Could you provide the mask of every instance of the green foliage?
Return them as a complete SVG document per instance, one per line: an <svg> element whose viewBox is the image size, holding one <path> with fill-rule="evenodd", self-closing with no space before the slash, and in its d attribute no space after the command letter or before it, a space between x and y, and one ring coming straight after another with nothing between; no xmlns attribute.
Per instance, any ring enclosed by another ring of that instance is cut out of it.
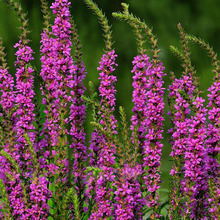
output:
<svg viewBox="0 0 220 220"><path fill-rule="evenodd" d="M217 78L220 72L220 61L218 60L217 55L211 46L203 40L192 35L187 35L185 36L186 40L187 40L197 44L207 51L207 52L209 56L212 60L212 64L214 68L213 71L214 75L215 73L215 78Z"/></svg>
<svg viewBox="0 0 220 220"><path fill-rule="evenodd" d="M28 32L29 34L28 27L28 21L26 17L27 17L27 14L24 13L22 7L19 3L14 1L15 0L4 0L16 13L18 16L19 21L21 26L19 27L22 33L21 34L20 38L22 42L24 45L28 43L30 41L27 38Z"/></svg>
<svg viewBox="0 0 220 220"><path fill-rule="evenodd" d="M124 3L123 5L124 9L123 13L118 13L120 12L114 13L112 13L113 17L114 17L120 20L124 20L128 22L129 24L137 29L142 28L145 32L149 39L151 44L153 57L153 58L155 62L158 58L159 51L157 42L158 42L157 38L156 37L153 33L151 28L149 28L147 24L143 21L139 20L141 19L128 12L128 5L127 5ZM136 31L137 37L137 41L139 46L139 50L142 54L144 52L143 45L143 37L141 36L139 31Z"/></svg>
<svg viewBox="0 0 220 220"><path fill-rule="evenodd" d="M22 178L22 173L20 169L20 168L16 162L8 153L3 150L1 150L0 153L0 155L5 157L13 167L20 176L22 181L21 182L21 186L23 191L24 197L24 201L25 199L26 204L28 204L27 202L28 200L27 198L27 194L25 185L24 178Z"/></svg>
<svg viewBox="0 0 220 220"><path fill-rule="evenodd" d="M142 34L142 31L139 26L137 22L132 22L132 21L128 24L130 24L132 28L133 27L135 35L136 35L136 39L138 47L138 51L140 54L144 54L146 51L146 49L144 49L144 45L145 41L143 38L144 38ZM123 9L123 13L128 16L129 16L129 5L125 3L120 4L122 5ZM113 17L114 15L117 19L117 15L113 13Z"/></svg>
<svg viewBox="0 0 220 220"><path fill-rule="evenodd" d="M76 65L80 66L82 63L81 56L82 58L81 46L79 38L78 31L76 27L76 25L73 18L72 20L71 18L71 24L73 37L73 41L75 46L75 53L76 61Z"/></svg>
<svg viewBox="0 0 220 220"><path fill-rule="evenodd" d="M6 56L5 51L4 53L5 47L3 45L3 41L1 35L0 38L0 62L2 63L2 67L3 69L7 67Z"/></svg>
<svg viewBox="0 0 220 220"><path fill-rule="evenodd" d="M102 25L103 30L105 34L104 36L106 40L105 45L106 43L106 50L107 52L112 50L112 43L111 28L108 23L108 20L105 15L102 11L103 10L99 9L98 5L91 0L84 0L84 1L91 10L93 10L96 15L97 15L101 25Z"/></svg>
<svg viewBox="0 0 220 220"><path fill-rule="evenodd" d="M34 169L34 173L33 177L34 179L37 175L39 171L39 162L37 158L37 155L33 147L33 145L28 134L26 133L25 132L24 137L26 140L29 148L28 148L31 154L33 159Z"/></svg>
<svg viewBox="0 0 220 220"><path fill-rule="evenodd" d="M43 15L44 23L45 29L46 27L47 32L49 32L50 24L50 14L48 8L48 2L45 0L41 0L41 6Z"/></svg>
<svg viewBox="0 0 220 220"><path fill-rule="evenodd" d="M10 208L10 204L6 189L6 188L1 178L0 180L0 205L4 206L3 207L3 209L0 209L0 212L4 212L3 213L5 217L5 219L10 220L12 220L11 212Z"/></svg>
<svg viewBox="0 0 220 220"><path fill-rule="evenodd" d="M170 45L170 50L183 62L185 62L185 57L183 53L179 51L180 50L176 47L172 45Z"/></svg>
<svg viewBox="0 0 220 220"><path fill-rule="evenodd" d="M97 100L93 100L93 98L84 96L82 97L87 103L92 105L94 114L93 115L93 120L95 121L91 121L90 124L96 129L101 132L101 134L105 135L107 139L108 139L112 142L117 146L119 145L118 140L114 134L113 134L111 129L111 125L110 121L111 121L110 117L109 110L105 108L103 108ZM106 123L109 125L107 129L103 129L105 128L99 123L99 121L98 117L100 117L100 113L102 113L107 121L108 122L110 123ZM94 97L94 95L91 96Z"/></svg>

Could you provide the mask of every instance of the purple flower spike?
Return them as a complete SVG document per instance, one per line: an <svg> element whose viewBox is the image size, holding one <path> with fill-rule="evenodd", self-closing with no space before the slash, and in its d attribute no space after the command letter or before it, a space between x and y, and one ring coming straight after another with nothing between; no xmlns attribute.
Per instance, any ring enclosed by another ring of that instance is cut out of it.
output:
<svg viewBox="0 0 220 220"><path fill-rule="evenodd" d="M208 90L210 92L208 95L209 102L207 107L208 109L208 118L210 121L209 125L208 123L207 135L208 137L206 141L206 147L207 145L206 151L207 171L209 175L209 184L210 194L213 195L213 198L209 198L210 208L209 212L210 212L213 219L217 219L219 217L220 211L220 205L219 201L220 197L220 188L219 167L219 163L217 159L220 151L220 128L219 124L220 118L220 97L219 93L220 87L220 82L219 78L220 77L216 78L214 82Z"/></svg>
<svg viewBox="0 0 220 220"><path fill-rule="evenodd" d="M134 105L133 112L131 130L133 130L136 125L138 136L139 144L142 154L142 158L143 178L145 183L144 190L149 192L145 199L146 205L151 208L155 209L159 206L158 199L158 195L156 192L160 187L160 173L159 169L160 165L163 144L161 143L163 128L163 112L164 106L163 97L164 91L162 78L165 74L163 72L164 68L161 63L153 64L150 59L146 54L135 56L133 63L134 66L132 72L134 73L132 85L134 89L133 94L133 100Z"/></svg>
<svg viewBox="0 0 220 220"><path fill-rule="evenodd" d="M13 108L15 101L15 95L13 89L14 91L14 82L13 78L8 72L7 68L0 67L0 90L2 94L1 97L0 104L1 104L3 108L6 113L11 109Z"/></svg>
<svg viewBox="0 0 220 220"><path fill-rule="evenodd" d="M16 68L16 100L15 99L17 110L15 114L17 118L16 117L16 122L14 130L16 131L17 135L17 141L16 148L19 153L20 157L20 166L22 166L24 171L25 171L24 175L27 177L32 170L31 166L32 162L30 162L32 158L31 155L30 150L28 150L28 145L26 140L24 137L25 132L29 135L30 139L33 144L35 143L35 135L33 123L35 121L34 106L33 99L35 94L33 90L34 86L34 78L33 74L34 70L29 64L34 58L32 56L33 51L29 46L23 45L21 41L14 46L19 49L16 51L17 61L15 62Z"/></svg>
<svg viewBox="0 0 220 220"><path fill-rule="evenodd" d="M143 202L140 185L138 181L138 177L142 174L142 169L140 165L137 166L133 168L130 168L126 163L119 174L119 181L115 183L117 184L117 188L115 192L116 197L115 198L116 202L115 207L115 219L118 220L128 219L132 220L136 219L137 220L141 220L142 218L143 213L141 213L141 208L143 204Z"/></svg>
<svg viewBox="0 0 220 220"><path fill-rule="evenodd" d="M95 185L95 206L89 219L106 219L113 215L113 211L114 205L111 199L113 190L110 186L114 183L115 178L113 165L115 164L115 158L116 148L115 144L110 142L106 137L97 130L95 130L92 135L90 150L92 150L90 164L97 166L102 169L102 171ZM104 129L109 131L112 135L117 134L116 127L117 121L113 115L115 104L115 97L116 91L114 85L116 81L116 77L112 75L112 73L117 65L115 62L116 55L114 50L103 55L101 60L100 65L97 69L100 71L100 75L99 79L101 80L99 88L101 99L101 105L104 110L108 109L110 117L108 122L104 114L100 115L101 117L100 124L103 125Z"/></svg>
<svg viewBox="0 0 220 220"><path fill-rule="evenodd" d="M171 105L171 110L168 114L171 116L171 120L173 124L173 128L168 132L172 134L171 140L172 148L170 156L174 159L174 164L171 170L170 174L173 178L173 191L171 195L171 199L170 204L171 204L170 213L170 218L174 219L178 217L182 214L183 206L181 199L184 195L184 187L181 187L184 169L183 168L184 158L187 146L188 140L189 131L188 126L188 121L187 121L190 117L190 113L191 113L189 100L186 99L185 96L189 96L189 99L193 99L193 92L195 88L190 77L184 76L180 79L174 78L173 82L169 87L169 98L174 101L170 103ZM186 95L182 95L186 92Z"/></svg>
<svg viewBox="0 0 220 220"><path fill-rule="evenodd" d="M191 118L187 120L187 125L189 133L187 140L187 145L185 153L185 158L184 171L185 177L183 183L185 194L189 196L190 200L186 205L186 213L191 213L190 216L192 218L196 218L196 219L207 216L207 212L206 211L208 204L206 200L208 196L207 192L208 188L207 176L205 160L205 148L204 143L207 136L207 132L205 120L207 109L203 105L204 100L200 97L196 97L193 102L193 106L195 113Z"/></svg>

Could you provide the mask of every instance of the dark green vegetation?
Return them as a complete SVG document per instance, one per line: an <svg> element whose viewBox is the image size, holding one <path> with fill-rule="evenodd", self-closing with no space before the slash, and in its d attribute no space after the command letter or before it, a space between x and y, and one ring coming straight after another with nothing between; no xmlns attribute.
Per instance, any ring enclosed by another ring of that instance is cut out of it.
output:
<svg viewBox="0 0 220 220"><path fill-rule="evenodd" d="M219 41L220 31L220 12L220 0L169 0L131 0L125 2L130 5L130 10L137 16L145 20L148 25L154 27L154 31L157 35L159 40L159 46L161 50L160 57L166 68L167 75L165 79L166 88L170 83L169 72L173 70L178 77L182 70L179 60L173 55L169 49L170 44L179 47L180 45L177 24L181 23L187 33L200 37L213 46L215 51L220 51L220 45ZM131 99L131 79L132 59L137 54L135 38L128 24L116 20L111 16L112 12L121 11L122 9L120 0L97 0L96 2L103 10L108 18L113 30L114 47L118 55L117 62L119 65L116 71L118 81L116 86L117 90L117 103L125 107L127 116L130 117L132 108ZM82 0L72 0L72 14L78 27L81 43L83 46L83 59L87 68L88 72L85 84L91 80L98 86L98 75L96 68L103 52L104 44L101 28L96 17L87 8ZM17 16L11 12L11 9L0 2L0 30L6 49L8 63L12 74L16 71L13 64L15 60L13 45L17 42L19 33ZM32 41L30 45L35 52L35 64L37 69L40 70L39 53L39 48L40 34L42 30L42 15L40 12L40 0L22 0L23 9L28 12L29 21L30 37ZM204 51L197 46L191 45L192 52L191 57L193 63L196 67L201 89L206 95L206 89L210 86L213 75L210 70L211 63ZM167 141L164 148L163 155L164 158L162 167L163 173L164 188L166 189L168 185L168 175L171 164L169 161L170 146ZM165 134L169 125L169 121L166 117L165 126ZM87 132L89 138L90 136L90 126L87 122ZM40 94L37 80L36 82L36 92ZM165 114L168 110L168 106L166 105Z"/></svg>

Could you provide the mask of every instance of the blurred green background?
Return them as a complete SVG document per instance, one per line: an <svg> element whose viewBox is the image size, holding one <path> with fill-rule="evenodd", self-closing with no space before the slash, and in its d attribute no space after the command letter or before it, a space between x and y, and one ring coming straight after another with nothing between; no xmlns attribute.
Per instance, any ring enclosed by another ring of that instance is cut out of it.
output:
<svg viewBox="0 0 220 220"><path fill-rule="evenodd" d="M130 4L130 11L140 18L145 20L148 25L153 28L154 33L159 37L159 46L161 50L160 57L166 68L165 87L168 88L170 71L173 71L178 77L181 73L182 69L178 59L170 52L169 48L170 44L180 47L179 36L177 24L181 22L186 32L200 37L211 44L216 52L220 51L220 45L219 41L220 31L220 0L128 0L123 2ZM117 111L120 104L124 106L129 120L131 115L132 105L131 101L132 93L132 86L131 88L132 76L131 72L132 66L131 62L133 58L137 54L135 38L132 30L127 23L116 20L111 16L112 12L121 11L121 0L96 0L96 3L102 8L109 20L109 22L112 26L113 34L114 47L118 55L117 62L119 65L115 73L117 76ZM72 0L72 14L78 29L83 50L83 59L88 70L88 74L85 82L85 86L91 79L98 88L98 73L96 70L104 49L104 42L102 30L95 15L88 9L82 0ZM15 50L13 46L18 40L19 30L17 17L14 12L0 1L0 33L3 39L7 54L7 58L11 73L15 74L15 68L13 64L15 60ZM39 49L40 45L40 34L42 30L42 15L40 5L40 0L22 0L21 3L25 12L28 12L30 34L31 46L35 52L35 59L34 63L39 71L40 65L39 59L40 57ZM201 90L206 91L211 84L213 75L211 71L211 63L205 52L197 46L191 45L192 52L191 56L193 64L196 68ZM167 100L167 96L168 92L166 91L165 98L166 106L165 110L164 145L162 166L161 169L163 173L163 189L166 189L169 183L169 171L172 163L169 157L170 147L166 133L170 125L169 118L165 115L168 111ZM87 141L91 132L91 128L88 123L91 118L91 111L88 111L88 117L86 125L86 130L88 134ZM162 197L168 194L162 190ZM206 92L204 92L202 97L206 97ZM147 42L146 46L149 50L149 45ZM35 82L37 88L39 82ZM52 1L48 1L50 6ZM39 88L36 92L39 94Z"/></svg>

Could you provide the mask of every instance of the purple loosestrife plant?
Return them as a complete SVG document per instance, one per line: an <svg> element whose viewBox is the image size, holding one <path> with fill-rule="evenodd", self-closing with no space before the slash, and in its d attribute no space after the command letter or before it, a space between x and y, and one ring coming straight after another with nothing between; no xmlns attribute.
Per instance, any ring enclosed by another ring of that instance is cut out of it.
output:
<svg viewBox="0 0 220 220"><path fill-rule="evenodd" d="M48 168L53 176L59 175L59 181L56 180L56 198L54 198L59 205L60 203L58 197L65 199L61 193L60 189L65 187L67 192L68 190L66 186L71 179L69 175L72 171L74 178L74 185L76 185L77 194L80 198L80 209L82 213L82 208L84 185L84 180L85 178L83 173L84 169L83 161L85 162L87 158L86 154L85 137L84 128L82 127L85 117L85 106L82 97L85 89L83 85L83 79L85 78L86 70L80 56L78 36L74 25L73 30L72 29L71 24L72 23L69 8L70 2L66 1L56 1L52 4L51 8L56 16L52 31L49 31L49 27L45 28L42 34L42 45L41 49L42 53L42 76L45 82L47 94L46 93L48 107L46 111L47 119L45 126L45 135L49 134L49 137L52 141L52 146L58 146L54 151L49 152L55 160L54 163L49 164ZM67 143L67 134L71 136L71 142L69 146L73 151L73 156L69 157L73 159L73 167L70 167L70 162L67 157L67 150L64 148ZM75 40L77 62L74 64L71 54L71 48L72 46L71 37L72 30ZM66 117L67 113L66 108L68 103L70 107L69 116ZM67 131L66 126L69 122L71 126L70 131ZM67 204L65 207L67 213L69 208ZM46 18L48 21L48 16ZM69 90L71 91L69 95Z"/></svg>
<svg viewBox="0 0 220 220"><path fill-rule="evenodd" d="M164 76L163 72L163 68L160 63L157 68L153 68L153 64L148 57L144 54L136 57L133 62L134 67L132 72L135 73L133 84L134 89L133 94L133 100L134 104L131 129L134 130L134 127L137 126L137 130L139 142L139 146L141 150L142 154L143 179L146 189L150 193L145 199L146 205L152 208L158 207L158 195L154 197L153 194L161 187L159 186L160 180L160 174L158 171L159 166L162 152L162 144L160 141L162 138L162 134L163 130L161 128L162 126L163 116L162 116L164 105L162 97L163 95L163 90L162 86L163 84L162 77Z"/></svg>
<svg viewBox="0 0 220 220"><path fill-rule="evenodd" d="M188 129L187 122L191 112L189 101L186 97L192 100L193 96L193 92L195 88L190 77L184 76L178 80L173 74L172 76L173 83L169 87L169 101L170 109L169 113L173 126L168 132L172 135L171 140L172 149L170 156L174 159L174 164L171 170L170 174L173 178L171 196L171 201L170 199L171 205L170 212L171 212L170 216L171 220L176 218L182 214L182 203L181 198L183 195L183 188L180 187L183 176L183 165L184 157L186 150L188 134Z"/></svg>
<svg viewBox="0 0 220 220"><path fill-rule="evenodd" d="M87 73L82 57L81 48L76 27L70 13L70 0L55 0L49 9L46 0L41 0L44 22L44 26L41 36L41 68L39 72L32 66L34 52L29 45L26 14L24 14L20 5L12 0L5 0L17 13L20 23L21 35L16 46L16 69L15 80L8 70L2 39L0 38L0 202L0 219L49 219L100 219L130 220L163 219L219 219L219 188L220 184L219 171L219 99L220 83L219 78L220 64L212 48L202 40L185 34L180 24L179 26L183 52L171 46L172 51L182 60L184 71L179 78L171 75L172 83L169 87L168 103L170 107L169 115L173 126L168 131L171 135L171 154L173 165L170 174L172 176L169 199L160 198L161 176L160 169L163 143L164 83L164 65L160 62L157 39L150 28L146 24L129 12L127 4L122 3L123 13L113 13L114 17L127 21L134 30L139 50L132 63L133 86L132 101L133 105L131 121L128 126L124 107L119 107L121 122L116 119L116 79L115 73L117 55L112 46L111 30L106 17L92 0L85 0L86 4L97 14L105 34L106 48L98 66L100 84L98 89L100 99L98 99L92 83L89 83L90 95L85 97L86 89L83 82ZM191 63L187 41L197 43L207 50L213 65L214 81L208 90L208 106L204 108L204 99L199 92L198 81ZM87 104L92 104L93 109L92 134L87 147L85 127ZM42 103L39 107L34 88L34 80L40 81ZM145 35L150 40L152 56L145 47ZM72 46L75 46L75 60L72 55ZM55 20L51 24L50 8Z"/></svg>
<svg viewBox="0 0 220 220"><path fill-rule="evenodd" d="M96 182L94 188L95 198L95 204L91 215L89 219L105 219L109 218L114 215L114 204L112 199L113 187L115 180L115 162L116 146L107 136L96 129L92 135L92 140L90 148L92 150L92 154L96 157L89 163L96 166L102 170ZM104 131L109 133L113 136L117 134L116 127L117 122L113 114L115 107L115 97L116 91L114 85L116 81L116 77L112 74L114 71L116 66L115 59L117 56L112 48L111 37L111 32L106 18L102 12L95 3L89 0L85 0L86 4L96 13L103 27L105 33L106 43L106 50L101 59L99 63L101 65L96 69L100 72L99 76L100 82L99 91L101 98L101 107L104 112L108 110L108 119L101 111L99 115L100 119L98 122L103 127ZM93 138L96 137L96 140Z"/></svg>
<svg viewBox="0 0 220 220"><path fill-rule="evenodd" d="M10 155L16 158L15 150L13 144L14 139L13 138L13 121L11 115L15 100L14 91L14 82L13 77L9 74L7 64L5 58L4 48L3 45L2 38L0 38L0 57L1 61L0 72L0 88L2 93L0 102L2 110L1 113L1 148ZM10 164L6 157L0 154L0 179L5 188L6 186L10 189L11 185L9 182L10 175L13 175L13 169ZM11 214L10 211L12 210L10 206L10 200L8 196L7 188L4 190L7 198L7 201L3 203L1 200L1 209L5 209L6 213L0 213L0 218L4 219L4 214L6 218L11 218Z"/></svg>
<svg viewBox="0 0 220 220"><path fill-rule="evenodd" d="M23 134L28 134L33 144L35 140L35 132L32 131L35 130L33 124L35 115L33 114L34 108L33 98L35 94L33 90L33 75L34 69L30 66L28 66L31 60L33 60L32 53L33 53L32 49L28 46L23 44L21 40L14 47L19 49L16 51L17 60L15 64L17 68L16 71L16 101L15 99L17 110L15 114L16 118L15 128L17 135L17 141L16 148L19 153L20 157L20 162L21 162L20 166L24 166L26 171L24 174L26 178L30 178L33 171L31 167L33 165L29 162L31 159L31 153L28 148L28 144Z"/></svg>
<svg viewBox="0 0 220 220"><path fill-rule="evenodd" d="M112 208L113 210L113 205L111 199L111 194L112 190L109 184L114 183L115 179L114 170L115 158L116 148L115 144L109 141L103 134L98 134L101 135L101 143L99 143L100 146L98 154L97 165L103 172L98 179L95 188L96 198L97 211L91 215L90 219L93 219L95 216L104 218L113 216ZM101 79L99 90L101 98L101 103L103 108L109 109L110 113L110 120L108 121L104 118L107 117L103 114L99 116L101 116L100 124L108 131L110 129L112 130L110 131L113 135L117 133L115 129L117 121L112 114L114 110L115 102L115 94L116 90L114 89L114 85L116 81L116 77L110 74L114 71L115 63L115 58L116 56L114 50L103 55L102 60L98 69L100 71L100 81Z"/></svg>
<svg viewBox="0 0 220 220"><path fill-rule="evenodd" d="M208 55L212 60L212 64L213 68L212 71L214 74L213 80L213 84L209 87L208 92L209 90L208 99L209 101L207 106L208 112L208 118L210 122L207 129L206 152L206 166L209 182L209 192L210 196L208 200L209 204L210 204L209 209L210 214L213 219L218 219L220 211L219 196L219 164L218 160L219 148L219 108L219 85L220 87L219 80L219 73L220 69L219 60L217 59L217 55L213 50L211 46L202 40L194 36L186 35L187 40L197 44L207 51Z"/></svg>
<svg viewBox="0 0 220 220"><path fill-rule="evenodd" d="M85 199L85 188L87 175L85 173L85 163L87 160L87 149L85 139L86 135L84 129L84 123L86 116L86 107L85 102L82 98L86 89L84 86L83 81L87 73L87 71L81 58L82 53L80 52L81 48L80 44L79 39L75 25L72 20L72 30L74 38L75 44L76 52L75 56L77 60L74 65L70 65L73 70L73 75L70 75L70 79L67 85L71 90L71 97L70 112L69 121L66 122L71 124L71 128L69 134L71 134L72 139L72 143L69 147L73 149L73 175L75 179L74 183L76 186L76 190L80 193L77 193L79 200L80 205L82 206ZM83 211L81 206L79 211Z"/></svg>
<svg viewBox="0 0 220 220"><path fill-rule="evenodd" d="M18 181L19 185L15 186L15 188L13 197L17 198L21 197L20 201L17 200L15 206L22 204L22 195L23 193L23 198L26 204L20 208L20 212L16 212L23 217L20 219L27 218L31 215L33 219L44 219L48 216L49 208L47 202L47 198L49 198L49 192L47 188L48 183L44 176L40 176L38 168L38 159L35 154L38 150L38 146L35 142L35 134L36 136L35 128L33 124L35 121L35 116L34 111L35 105L33 100L35 94L33 90L34 84L33 68L30 62L33 59L32 54L33 52L31 48L27 45L29 41L27 38L28 31L27 30L27 22L25 14L23 13L20 5L9 0L9 4L18 12L22 32L19 43L14 46L18 49L16 53L17 59L15 63L16 67L16 81L15 102L16 110L13 115L15 116L15 124L14 129L16 133L15 149L19 156L18 160L16 160L18 165L14 164L20 176L20 181ZM17 194L17 190L18 188L21 192ZM36 187L38 191L37 195L35 189ZM31 194L35 194L34 198ZM28 183L28 186L24 185ZM32 188L33 184L35 188Z"/></svg>
<svg viewBox="0 0 220 220"><path fill-rule="evenodd" d="M184 112L190 115L184 120L187 126L187 134L183 137L185 137L185 147L182 172L184 176L181 181L181 188L182 197L187 198L183 205L183 216L186 218L190 218L195 219L204 217L204 219L208 217L207 211L208 205L207 200L209 196L208 193L208 189L207 174L205 166L205 140L207 135L206 114L207 110L203 105L204 99L201 98L198 90L198 86L197 79L194 74L195 74L195 70L192 66L191 61L189 55L189 51L185 33L182 28L179 23L178 27L180 31L181 41L184 52L183 54L173 47L172 48L182 60L184 69L183 76L187 80L184 84L183 90L180 89L178 90L183 97L179 97L182 99L182 104L186 99L186 103L190 108ZM174 155L179 152L177 148L172 148L175 150L171 153ZM178 209L171 212L171 218L176 215L175 211L178 211ZM177 137L173 136L173 140L177 140L178 136ZM174 170L170 173L175 175ZM175 142L171 143L175 145ZM180 172L178 175L181 174L181 169Z"/></svg>
<svg viewBox="0 0 220 220"><path fill-rule="evenodd" d="M9 149L5 148L2 153L7 159L10 164L8 167L12 167L4 175L9 179L5 184L7 185L8 197L10 204L10 208L12 211L12 216L17 219L23 219L27 218L32 214L33 219L39 218L46 219L48 210L48 206L45 200L40 201L32 198L28 198L27 192L32 193L32 189L29 184L29 182L37 181L38 177L33 169L33 163L37 163L37 159L35 156L35 152L36 148L34 149L33 145L35 141L35 127L33 126L34 118L34 105L32 100L34 96L33 87L33 78L32 74L33 70L30 63L32 59L32 49L26 44L28 43L27 36L28 31L26 31L27 25L27 21L20 5L9 0L9 5L18 12L22 33L20 40L15 46L18 49L16 53L17 59L15 63L16 67L16 90L9 93L11 97L7 100L9 104L10 98L15 101L14 102L15 109L11 109L13 105L8 104L4 110L6 111L7 115L6 119L11 116L11 122L10 126L11 130L8 134L8 141L7 145ZM6 86L12 90L13 84L13 78L8 77L10 83ZM40 206L41 212L39 213L35 206ZM7 70L6 66L3 59L3 69ZM8 92L4 88L3 96ZM48 190L46 185L46 196ZM2 106L5 106L2 101ZM14 144L9 142L14 141ZM39 185L39 190L42 188ZM9 86L11 82L11 89ZM35 196L36 199L39 196ZM34 162L31 161L33 158Z"/></svg>
<svg viewBox="0 0 220 220"><path fill-rule="evenodd" d="M163 72L164 68L158 59L158 55L159 51L157 47L157 40L153 34L151 29L143 22L128 12L128 5L123 3L124 13L113 13L114 17L125 20L133 27L134 27L137 38L138 48L141 54L134 58L133 65L134 65L132 73L134 73L132 86L134 87L133 96L133 100L134 104L131 129L133 132L133 144L135 141L135 134L137 131L138 145L141 156L141 161L143 170L142 177L142 191L148 192L144 197L144 204L152 209L151 218L155 219L159 218L159 196L157 191L160 187L161 180L160 179L160 172L159 170L163 145L161 141L162 140L163 124L164 119L163 117L164 107L163 96L164 92L163 83L164 83L162 78L165 74ZM153 56L152 61L145 53L143 46L144 43L141 31L142 29L149 38L151 43Z"/></svg>
<svg viewBox="0 0 220 220"><path fill-rule="evenodd" d="M115 193L115 198L116 204L115 215L117 220L130 219L142 219L142 215L141 210L142 206L141 204L143 203L142 196L140 189L140 184L137 178L141 175L142 171L142 170L141 166L136 166L132 168L130 168L128 164L125 164L120 175L119 179L117 183L117 189Z"/></svg>

